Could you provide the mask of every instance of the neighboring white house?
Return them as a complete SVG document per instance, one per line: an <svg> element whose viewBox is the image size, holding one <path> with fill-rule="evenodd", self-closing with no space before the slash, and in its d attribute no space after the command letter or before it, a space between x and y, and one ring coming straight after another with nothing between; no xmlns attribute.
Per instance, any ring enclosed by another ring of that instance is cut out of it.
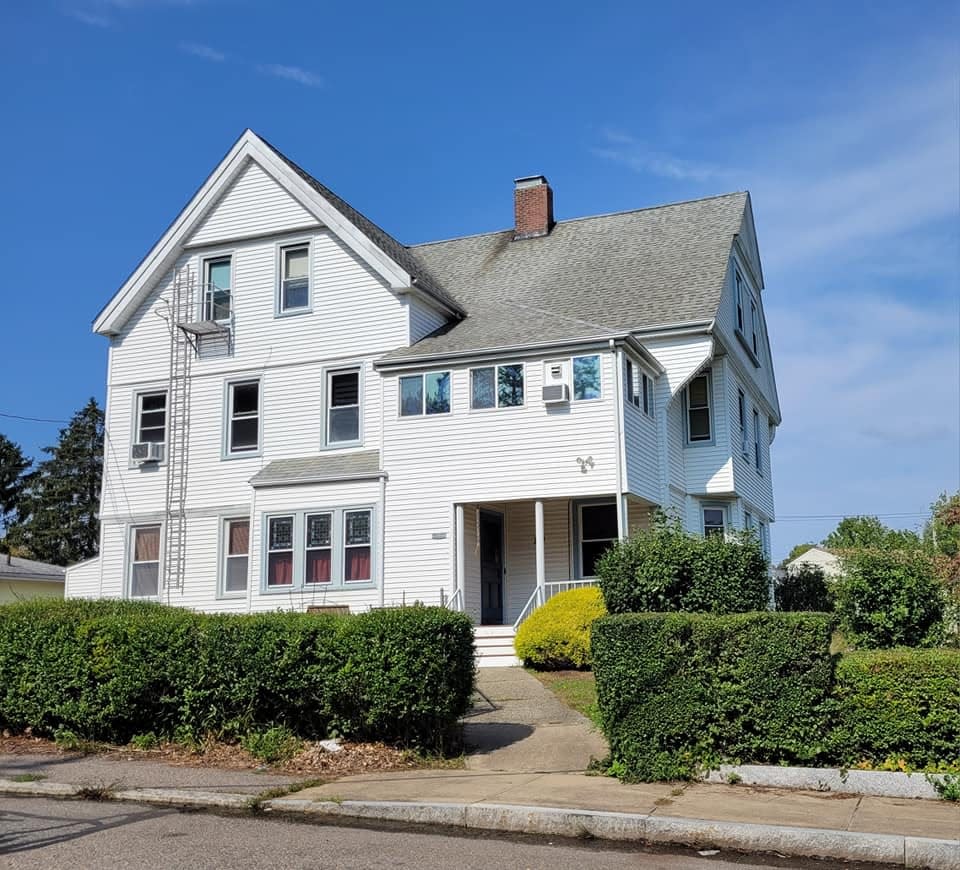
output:
<svg viewBox="0 0 960 870"><path fill-rule="evenodd" d="M741 192L682 203L554 223L551 189L542 175L515 182L515 227L503 231L413 246L402 245L251 131L247 130L96 319L93 330L110 339L100 557L67 570L67 596L147 598L205 610L241 612L347 605L353 610L418 601L464 609L477 623L511 625L561 582L590 582L596 558L612 541L646 525L657 506L677 515L688 529L709 534L753 526L767 548L774 511L769 448L781 418L761 294L763 282L749 194Z"/></svg>
<svg viewBox="0 0 960 870"><path fill-rule="evenodd" d="M827 578L836 578L842 574L842 566L840 557L824 548L813 546L783 566L785 571L790 572L805 566L820 568Z"/></svg>
<svg viewBox="0 0 960 870"><path fill-rule="evenodd" d="M64 587L65 571L63 567L0 553L0 605L30 598L47 597L64 598Z"/></svg>

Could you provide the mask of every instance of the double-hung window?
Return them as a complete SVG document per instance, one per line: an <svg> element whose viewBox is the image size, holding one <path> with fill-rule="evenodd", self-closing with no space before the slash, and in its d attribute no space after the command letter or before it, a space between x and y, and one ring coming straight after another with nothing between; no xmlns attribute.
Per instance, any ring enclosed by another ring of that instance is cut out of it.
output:
<svg viewBox="0 0 960 870"><path fill-rule="evenodd" d="M739 269L735 269L735 292L736 314L736 325L738 330L743 334L744 328L743 288L743 279L740 273Z"/></svg>
<svg viewBox="0 0 960 870"><path fill-rule="evenodd" d="M310 305L309 259L309 245L304 243L280 248L280 264L281 272L279 309L281 313L293 312L308 309Z"/></svg>
<svg viewBox="0 0 960 870"><path fill-rule="evenodd" d="M360 442L360 373L359 368L345 371L327 371L326 396L327 407L326 436L326 444L333 445L354 444Z"/></svg>
<svg viewBox="0 0 960 870"><path fill-rule="evenodd" d="M257 452L260 445L260 382L257 380L228 383L228 396L227 401L228 421L226 437L228 455L241 455Z"/></svg>
<svg viewBox="0 0 960 870"><path fill-rule="evenodd" d="M285 587L293 585L294 541L294 516L278 516L269 518L268 525L267 556L267 587Z"/></svg>
<svg viewBox="0 0 960 870"><path fill-rule="evenodd" d="M716 507L704 506L702 510L703 532L706 537L717 535L723 536L725 531L726 519L726 510L721 507Z"/></svg>
<svg viewBox="0 0 960 870"><path fill-rule="evenodd" d="M748 456L747 420L746 419L746 401L744 392L738 388L738 419L741 444L741 452L744 456Z"/></svg>
<svg viewBox="0 0 960 870"><path fill-rule="evenodd" d="M631 360L626 359L627 400L637 408L641 408L645 414L652 416L653 400L653 381L639 366L635 366Z"/></svg>
<svg viewBox="0 0 960 870"><path fill-rule="evenodd" d="M642 404L643 410L645 414L652 416L653 412L652 387L652 381L645 372L641 372Z"/></svg>
<svg viewBox="0 0 960 870"><path fill-rule="evenodd" d="M372 579L371 552L371 510L366 510L344 511L344 526L343 545L344 549L343 566L343 578L345 583L368 582Z"/></svg>
<svg viewBox="0 0 960 870"><path fill-rule="evenodd" d="M136 442L141 443L166 443L167 392L142 393L137 396L137 425Z"/></svg>
<svg viewBox="0 0 960 870"><path fill-rule="evenodd" d="M692 443L709 442L712 438L710 389L711 383L709 373L704 373L693 378L688 385L686 392L687 436L688 441Z"/></svg>
<svg viewBox="0 0 960 870"><path fill-rule="evenodd" d="M628 402L632 403L635 407L640 407L641 401L639 386L636 381L635 366L628 357L625 361L626 373L626 397Z"/></svg>
<svg viewBox="0 0 960 870"><path fill-rule="evenodd" d="M600 557L618 537L618 525L616 503L604 503L602 504L583 504L579 506L579 528L580 568L582 577L596 577L596 564Z"/></svg>
<svg viewBox="0 0 960 870"><path fill-rule="evenodd" d="M750 307L751 329L751 344L754 356L759 358L759 325L758 310L755 302L751 298Z"/></svg>
<svg viewBox="0 0 960 870"><path fill-rule="evenodd" d="M209 259L204 262L204 276L203 319L221 322L230 320L232 307L231 278L231 256L225 256Z"/></svg>
<svg viewBox="0 0 960 870"><path fill-rule="evenodd" d="M131 529L129 582L129 593L131 598L151 598L159 596L160 539L161 525L135 526Z"/></svg>
<svg viewBox="0 0 960 870"><path fill-rule="evenodd" d="M524 405L524 364L512 364L478 368L471 370L471 401L470 406L473 410L500 407L518 407Z"/></svg>
<svg viewBox="0 0 960 870"><path fill-rule="evenodd" d="M332 513L326 512L307 515L306 520L305 563L305 584L330 583L332 574Z"/></svg>
<svg viewBox="0 0 960 870"><path fill-rule="evenodd" d="M249 518L225 520L223 528L223 559L222 590L224 595L236 595L246 591L249 565L249 533L250 527Z"/></svg>
<svg viewBox="0 0 960 870"><path fill-rule="evenodd" d="M753 410L753 435L754 463L757 470L762 472L761 440L760 439L760 419L758 411Z"/></svg>
<svg viewBox="0 0 960 870"><path fill-rule="evenodd" d="M573 397L574 401L599 399L601 395L601 367L599 355L572 357L573 383Z"/></svg>
<svg viewBox="0 0 960 870"><path fill-rule="evenodd" d="M451 373L447 371L405 376L400 377L400 416L414 416L450 413L450 397Z"/></svg>

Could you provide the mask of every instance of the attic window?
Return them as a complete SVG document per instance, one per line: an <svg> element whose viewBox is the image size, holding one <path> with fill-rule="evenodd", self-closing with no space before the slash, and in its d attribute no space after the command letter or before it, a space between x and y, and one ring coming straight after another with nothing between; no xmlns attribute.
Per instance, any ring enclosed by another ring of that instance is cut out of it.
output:
<svg viewBox="0 0 960 870"><path fill-rule="evenodd" d="M280 309L281 313L308 309L310 304L309 293L309 247L306 243L281 248L281 268Z"/></svg>
<svg viewBox="0 0 960 870"><path fill-rule="evenodd" d="M204 308L203 319L220 322L230 320L231 314L231 258L227 256L208 260L204 262L204 285L203 304Z"/></svg>

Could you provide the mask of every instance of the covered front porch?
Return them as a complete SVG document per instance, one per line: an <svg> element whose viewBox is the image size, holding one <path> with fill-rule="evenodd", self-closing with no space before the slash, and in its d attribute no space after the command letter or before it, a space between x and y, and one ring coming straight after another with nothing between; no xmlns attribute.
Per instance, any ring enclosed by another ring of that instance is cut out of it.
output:
<svg viewBox="0 0 960 870"><path fill-rule="evenodd" d="M489 501L456 504L455 581L450 606L464 611L479 625L518 626L534 608L559 591L595 584L595 562L612 542L648 525L655 505L629 495L599 494L590 497Z"/></svg>

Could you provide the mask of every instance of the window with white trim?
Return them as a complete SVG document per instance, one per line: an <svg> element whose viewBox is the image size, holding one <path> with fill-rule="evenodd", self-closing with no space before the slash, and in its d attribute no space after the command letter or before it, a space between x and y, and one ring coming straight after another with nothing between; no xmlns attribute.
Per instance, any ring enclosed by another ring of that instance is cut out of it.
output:
<svg viewBox="0 0 960 870"><path fill-rule="evenodd" d="M724 535L726 523L726 511L724 507L708 506L702 506L702 516L703 532L705 536Z"/></svg>
<svg viewBox="0 0 960 870"><path fill-rule="evenodd" d="M752 530L754 526L752 513L748 511L745 511L744 516L744 528L747 530Z"/></svg>
<svg viewBox="0 0 960 870"><path fill-rule="evenodd" d="M471 400L470 407L475 410L482 409L524 406L524 364L511 364L477 368L471 370Z"/></svg>
<svg viewBox="0 0 960 870"><path fill-rule="evenodd" d="M635 368L631 359L625 358L626 387L626 399L636 407L640 407L641 401L640 394L635 376Z"/></svg>
<svg viewBox="0 0 960 870"><path fill-rule="evenodd" d="M166 443L167 403L167 391L161 391L157 392L141 393L137 395L137 424L136 443Z"/></svg>
<svg viewBox="0 0 960 870"><path fill-rule="evenodd" d="M578 510L579 558L581 577L596 577L596 565L600 557L619 538L617 508L614 502L594 504L580 504Z"/></svg>
<svg viewBox="0 0 960 870"><path fill-rule="evenodd" d="M635 366L631 360L626 358L626 397L629 402L649 416L653 416L653 381L640 366Z"/></svg>
<svg viewBox="0 0 960 870"><path fill-rule="evenodd" d="M305 574L304 581L306 585L329 583L332 577L332 513L327 512L306 515L305 556Z"/></svg>
<svg viewBox="0 0 960 870"><path fill-rule="evenodd" d="M343 566L343 579L345 583L368 582L372 579L372 557L371 540L372 518L370 510L352 510L344 512L344 528L343 543L344 549Z"/></svg>
<svg viewBox="0 0 960 870"><path fill-rule="evenodd" d="M131 532L129 570L129 594L131 598L156 598L159 594L160 541L161 535L161 525L156 525L132 527Z"/></svg>
<svg viewBox="0 0 960 870"><path fill-rule="evenodd" d="M744 329L743 289L743 279L740 273L739 269L735 269L735 292L736 314L736 327L742 333Z"/></svg>
<svg viewBox="0 0 960 870"><path fill-rule="evenodd" d="M203 319L214 321L226 321L230 319L232 308L232 258L228 256L221 256L204 260L204 267Z"/></svg>
<svg viewBox="0 0 960 870"><path fill-rule="evenodd" d="M260 446L260 383L257 379L252 381L233 382L228 384L228 399L227 454L232 455L240 455L258 451Z"/></svg>
<svg viewBox="0 0 960 870"><path fill-rule="evenodd" d="M708 371L695 377L691 380L686 389L687 441L693 443L708 442L712 440L711 404L710 398L711 388L711 379Z"/></svg>
<svg viewBox="0 0 960 870"><path fill-rule="evenodd" d="M743 390L738 389L738 420L741 444L741 451L745 458L748 454L747 424L746 415L746 399Z"/></svg>
<svg viewBox="0 0 960 870"><path fill-rule="evenodd" d="M750 307L751 329L751 345L755 357L759 357L759 330L758 310L755 302L751 298Z"/></svg>
<svg viewBox="0 0 960 870"><path fill-rule="evenodd" d="M267 577L266 582L268 587L290 587L293 583L294 551L294 519L293 515L271 517L268 522L267 559Z"/></svg>
<svg viewBox="0 0 960 870"><path fill-rule="evenodd" d="M600 355L595 355L572 357L573 387L573 397L574 401L601 399L602 385Z"/></svg>
<svg viewBox="0 0 960 870"><path fill-rule="evenodd" d="M326 441L327 445L356 443L360 441L360 369L327 372L326 397L327 406Z"/></svg>
<svg viewBox="0 0 960 870"><path fill-rule="evenodd" d="M223 556L222 593L227 596L245 593L248 584L250 523L248 518L224 520L223 531Z"/></svg>
<svg viewBox="0 0 960 870"><path fill-rule="evenodd" d="M760 434L760 419L758 411L753 410L753 437L754 459L755 466L757 470L762 472L762 460Z"/></svg>
<svg viewBox="0 0 960 870"><path fill-rule="evenodd" d="M400 396L400 417L450 413L451 372L447 371L404 376L399 378Z"/></svg>
<svg viewBox="0 0 960 870"><path fill-rule="evenodd" d="M285 246L280 248L280 264L281 272L279 310L283 313L307 309L310 305L310 287L309 272L310 262L310 246L306 243Z"/></svg>
<svg viewBox="0 0 960 870"><path fill-rule="evenodd" d="M641 372L642 392L642 405L644 413L649 416L653 415L652 380L645 372Z"/></svg>

